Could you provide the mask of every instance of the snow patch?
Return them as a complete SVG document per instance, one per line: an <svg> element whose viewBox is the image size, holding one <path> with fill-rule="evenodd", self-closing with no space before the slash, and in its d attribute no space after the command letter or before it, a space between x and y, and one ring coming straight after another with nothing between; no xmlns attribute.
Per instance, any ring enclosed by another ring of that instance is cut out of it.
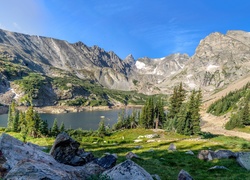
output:
<svg viewBox="0 0 250 180"><path fill-rule="evenodd" d="M145 68L146 64L145 66L145 63L138 61L136 61L135 65L137 69L141 69Z"/></svg>
<svg viewBox="0 0 250 180"><path fill-rule="evenodd" d="M185 77L189 78L193 76L194 75L190 74Z"/></svg>
<svg viewBox="0 0 250 180"><path fill-rule="evenodd" d="M161 57L163 58L158 58L152 59L155 61L160 61L165 59L165 57Z"/></svg>
<svg viewBox="0 0 250 180"><path fill-rule="evenodd" d="M14 89L11 88L11 90L10 88L11 92L15 94L14 99L17 99L21 96L15 92Z"/></svg>
<svg viewBox="0 0 250 180"><path fill-rule="evenodd" d="M177 71L172 71L171 74L175 74L176 72Z"/></svg>
<svg viewBox="0 0 250 180"><path fill-rule="evenodd" d="M196 88L196 84L194 83L188 83L188 86L191 88Z"/></svg>
<svg viewBox="0 0 250 180"><path fill-rule="evenodd" d="M206 69L208 71L214 70L215 69L219 67L220 66L214 65L208 65Z"/></svg>

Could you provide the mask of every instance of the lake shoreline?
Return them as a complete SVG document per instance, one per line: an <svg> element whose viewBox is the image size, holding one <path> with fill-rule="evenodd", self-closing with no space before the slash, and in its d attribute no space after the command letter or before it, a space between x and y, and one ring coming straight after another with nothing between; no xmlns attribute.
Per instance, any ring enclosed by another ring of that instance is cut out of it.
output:
<svg viewBox="0 0 250 180"><path fill-rule="evenodd" d="M126 105L123 105L119 106L93 106L95 107L87 106L50 106L38 107L34 107L35 110L39 113L58 114L78 112L89 111L106 111L120 109L134 108L138 108L139 109L143 107L143 105L130 105L124 106ZM0 115L3 114L7 114L8 112L8 106L3 106L1 107L0 108ZM28 107L26 106L18 106L17 109L21 111L26 111Z"/></svg>

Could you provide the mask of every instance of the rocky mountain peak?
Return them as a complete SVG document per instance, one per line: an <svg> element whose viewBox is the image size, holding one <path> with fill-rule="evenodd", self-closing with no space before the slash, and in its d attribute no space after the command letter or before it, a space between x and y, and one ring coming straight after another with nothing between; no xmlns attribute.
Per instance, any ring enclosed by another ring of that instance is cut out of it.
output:
<svg viewBox="0 0 250 180"><path fill-rule="evenodd" d="M135 60L132 54L130 54L124 59L124 63L129 64L131 65L135 63Z"/></svg>

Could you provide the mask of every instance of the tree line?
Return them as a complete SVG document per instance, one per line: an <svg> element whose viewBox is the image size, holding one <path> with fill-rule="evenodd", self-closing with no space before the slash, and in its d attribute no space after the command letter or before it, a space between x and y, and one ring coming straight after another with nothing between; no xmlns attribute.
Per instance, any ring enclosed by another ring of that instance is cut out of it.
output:
<svg viewBox="0 0 250 180"><path fill-rule="evenodd" d="M169 100L169 107L166 114L166 112L164 109L164 103L161 98L153 99L153 97L149 97L145 103L141 111L133 111L131 115L125 115L124 111L118 115L118 122L114 125L113 129L117 130L117 129L142 127L147 129L158 128L166 129L168 131L172 131L176 132L180 134L189 135L194 135L200 133L200 123L201 117L199 113L202 97L201 90L195 91L194 89L189 96L188 96L181 83L178 86L174 87L173 92Z"/></svg>
<svg viewBox="0 0 250 180"><path fill-rule="evenodd" d="M49 136L56 136L61 132L65 130L63 122L58 128L58 126L57 119L54 120L52 128L48 128L48 124L46 120L41 119L37 111L34 110L33 106L29 106L25 112L20 111L16 109L16 105L15 101L12 101L11 105L9 107L8 116L7 127L6 131L16 132L20 132L23 136L24 140L25 139L27 135L34 137Z"/></svg>

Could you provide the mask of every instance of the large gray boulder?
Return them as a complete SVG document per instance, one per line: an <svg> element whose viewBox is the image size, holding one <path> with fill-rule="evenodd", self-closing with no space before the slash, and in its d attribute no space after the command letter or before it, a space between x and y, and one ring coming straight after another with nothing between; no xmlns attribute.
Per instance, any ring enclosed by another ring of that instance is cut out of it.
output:
<svg viewBox="0 0 250 180"><path fill-rule="evenodd" d="M142 167L130 160L127 160L117 165L111 169L104 172L103 175L107 176L113 180L128 180L132 179L141 180L153 180L152 176L145 170Z"/></svg>
<svg viewBox="0 0 250 180"><path fill-rule="evenodd" d="M16 139L9 135L3 133L0 138L0 160L1 178L16 180L43 179L51 179L55 180L64 179L70 179L79 180L85 179L94 174L99 174L105 170L98 165L89 163L83 166L79 166L75 167L59 163L50 155L42 151L37 148L32 147Z"/></svg>
<svg viewBox="0 0 250 180"><path fill-rule="evenodd" d="M235 155L237 154L229 150L217 150L219 151L215 151L215 155L217 159L225 159L232 158L236 158L237 155Z"/></svg>
<svg viewBox="0 0 250 180"><path fill-rule="evenodd" d="M85 164L93 160L94 160L94 158L93 154L89 152L85 152L83 149L79 149L80 143L79 143L71 138L67 133L63 132L58 135L50 151L50 155L52 155L55 159L56 160L61 163L74 166L80 166Z"/></svg>
<svg viewBox="0 0 250 180"><path fill-rule="evenodd" d="M249 170L250 170L250 152L240 152L242 153L238 153L238 156L236 160L237 160L237 161L240 165L241 166L246 169Z"/></svg>

